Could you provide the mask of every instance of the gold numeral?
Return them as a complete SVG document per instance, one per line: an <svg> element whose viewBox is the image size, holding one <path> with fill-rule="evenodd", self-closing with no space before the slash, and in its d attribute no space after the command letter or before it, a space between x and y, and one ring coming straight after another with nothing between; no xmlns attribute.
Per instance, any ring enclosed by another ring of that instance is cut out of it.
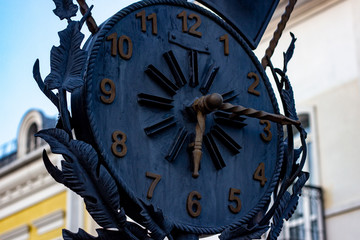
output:
<svg viewBox="0 0 360 240"><path fill-rule="evenodd" d="M119 53L122 58L126 60L129 60L132 56L133 47L132 42L130 38L131 37L125 36L127 35L122 35L119 39L118 43ZM124 42L127 42L127 50L125 54L124 47Z"/></svg>
<svg viewBox="0 0 360 240"><path fill-rule="evenodd" d="M112 56L116 56L117 54L117 33L113 33L106 38L107 41L111 41L111 54Z"/></svg>
<svg viewBox="0 0 360 240"><path fill-rule="evenodd" d="M265 165L264 163L260 163L253 175L253 179L259 181L260 181L260 183L261 187L264 187L267 181L267 178L265 176Z"/></svg>
<svg viewBox="0 0 360 240"><path fill-rule="evenodd" d="M112 153L116 156L120 158L124 157L127 153L127 147L125 144L127 138L126 134L121 131L115 131L114 133L113 131L112 137L113 143L111 147ZM120 151L119 152L119 147L122 150Z"/></svg>
<svg viewBox="0 0 360 240"><path fill-rule="evenodd" d="M252 94L256 96L260 96L260 92L254 89L259 85L260 81L259 76L255 73L254 72L250 72L247 77L250 79L253 79L254 81L248 89L248 93Z"/></svg>
<svg viewBox="0 0 360 240"><path fill-rule="evenodd" d="M133 49L133 45L131 39L131 38L125 35L120 36L118 40L117 39L117 33L113 33L106 38L107 41L111 41L111 56L117 56L117 54L118 52L122 59L129 60L132 56ZM127 47L126 50L124 50L124 45L128 46Z"/></svg>
<svg viewBox="0 0 360 240"><path fill-rule="evenodd" d="M157 17L156 13L153 13L146 17L146 13L145 10L142 11L136 14L136 18L141 18L141 28L142 32L146 32L146 19L152 22L152 33L153 35L157 35Z"/></svg>
<svg viewBox="0 0 360 240"><path fill-rule="evenodd" d="M188 18L191 20L194 19L196 20L195 24L191 27L190 26L189 33L189 34L199 37L203 36L202 35L202 33L196 30L200 27L201 23L201 19L199 15L194 14L190 14Z"/></svg>
<svg viewBox="0 0 360 240"><path fill-rule="evenodd" d="M100 96L101 101L106 104L110 104L114 101L116 94L116 90L115 85L113 81L107 78L105 78L101 81L100 86L101 93L105 95L106 96ZM107 89L108 88L110 89Z"/></svg>
<svg viewBox="0 0 360 240"><path fill-rule="evenodd" d="M200 193L196 191L192 191L188 196L187 201L187 209L188 213L191 217L195 218L199 216L201 212L201 205L199 201L197 201L202 199L200 198L202 198Z"/></svg>
<svg viewBox="0 0 360 240"><path fill-rule="evenodd" d="M182 18L182 32L188 32L187 19L187 15L186 11L183 11L177 15L177 18Z"/></svg>
<svg viewBox="0 0 360 240"><path fill-rule="evenodd" d="M234 188L230 188L229 195L229 201L234 201L236 203L235 208L233 205L229 204L228 206L230 211L235 214L240 212L242 206L240 198L237 196L235 195L238 195L242 192L238 189Z"/></svg>
<svg viewBox="0 0 360 240"><path fill-rule="evenodd" d="M271 125L270 121L266 120L260 120L260 124L263 125L265 125L265 128L262 130L265 132L260 134L261 139L265 141L266 142L270 142L272 139L272 134L270 130L271 129Z"/></svg>
<svg viewBox="0 0 360 240"><path fill-rule="evenodd" d="M150 172L146 172L146 177L154 179L153 180L153 181L150 186L147 193L147 198L150 199L153 197L153 193L155 189L155 188L161 179L161 175L155 174Z"/></svg>
<svg viewBox="0 0 360 240"><path fill-rule="evenodd" d="M228 34L226 34L220 37L220 39L221 42L224 42L224 55L228 56L229 54L229 39Z"/></svg>
<svg viewBox="0 0 360 240"><path fill-rule="evenodd" d="M187 32L192 35L199 37L202 37L202 33L196 30L200 27L202 20L201 22L201 17L198 15L193 13L188 16L186 11L183 11L177 15L177 18L181 18L182 20L182 32ZM188 24L187 19L191 19L190 20L194 19L196 20L194 24L188 30Z"/></svg>
<svg viewBox="0 0 360 240"><path fill-rule="evenodd" d="M154 13L150 14L147 18L147 19L152 21L152 33L153 35L157 35L157 17L156 13Z"/></svg>

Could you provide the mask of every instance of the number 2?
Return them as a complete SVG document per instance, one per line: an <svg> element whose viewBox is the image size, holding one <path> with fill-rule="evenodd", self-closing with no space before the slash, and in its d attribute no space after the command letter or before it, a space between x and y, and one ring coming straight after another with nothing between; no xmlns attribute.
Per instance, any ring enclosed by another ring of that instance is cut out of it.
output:
<svg viewBox="0 0 360 240"><path fill-rule="evenodd" d="M250 86L248 89L248 93L252 94L256 96L260 96L260 92L254 89L258 86L260 82L259 76L255 73L254 72L250 72L247 77L250 79L254 79L254 81Z"/></svg>

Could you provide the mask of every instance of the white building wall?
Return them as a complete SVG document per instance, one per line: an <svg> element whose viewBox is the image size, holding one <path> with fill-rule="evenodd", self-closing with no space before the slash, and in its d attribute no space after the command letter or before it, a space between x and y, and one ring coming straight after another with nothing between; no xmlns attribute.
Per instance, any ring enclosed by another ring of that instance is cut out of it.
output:
<svg viewBox="0 0 360 240"><path fill-rule="evenodd" d="M328 235L327 233L328 240L337 240L341 239L346 240L354 240L358 239L360 231L359 227L360 211L360 210L356 210L358 211L353 211L347 212L343 214L334 216L327 219L327 229Z"/></svg>
<svg viewBox="0 0 360 240"><path fill-rule="evenodd" d="M347 0L339 3L315 15L310 16L304 20L295 24L290 23L279 42L279 44L272 59L274 66L282 68L283 64L283 58L282 54L288 47L291 41L289 32L293 32L298 39L296 45L294 56L288 67L288 74L295 90L295 96L298 104L329 89L342 85L344 83L355 80L358 76L356 45L353 22L354 20L352 6L352 0ZM263 57L272 33L270 30L256 51L260 60ZM269 77L271 72L268 72Z"/></svg>

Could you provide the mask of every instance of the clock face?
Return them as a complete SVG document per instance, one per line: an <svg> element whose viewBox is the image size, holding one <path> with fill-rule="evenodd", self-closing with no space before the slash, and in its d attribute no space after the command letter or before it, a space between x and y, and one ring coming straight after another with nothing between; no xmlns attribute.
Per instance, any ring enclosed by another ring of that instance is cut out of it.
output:
<svg viewBox="0 0 360 240"><path fill-rule="evenodd" d="M196 179L192 176L194 165L192 156L197 118L191 106L196 98L213 93L221 94L225 102L278 114L276 100L267 78L258 61L244 41L216 16L189 3L163 4L159 3L140 3L120 12L106 22L89 44L89 61L86 77L85 103L94 143L115 177L133 201L140 200L161 209L164 215L178 228L183 229L189 226L198 228L200 232L218 232L231 224L245 222L259 211L268 201L275 185L281 164L281 154L282 127L274 123L249 117L232 117L228 112L216 111L206 115L199 175Z"/></svg>

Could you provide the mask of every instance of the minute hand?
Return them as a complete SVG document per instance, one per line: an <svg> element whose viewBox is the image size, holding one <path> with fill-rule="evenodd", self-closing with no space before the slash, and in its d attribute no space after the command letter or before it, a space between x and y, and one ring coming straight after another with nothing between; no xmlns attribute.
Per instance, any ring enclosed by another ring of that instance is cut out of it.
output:
<svg viewBox="0 0 360 240"><path fill-rule="evenodd" d="M246 108L240 105L233 105L229 103L223 103L219 109L220 110L227 112L231 112L234 116L240 115L244 115L249 117L261 119L265 120L269 120L273 122L279 123L283 125L288 125L292 124L296 126L300 126L301 122L298 120L294 120L283 115L279 114L274 114L250 108Z"/></svg>

